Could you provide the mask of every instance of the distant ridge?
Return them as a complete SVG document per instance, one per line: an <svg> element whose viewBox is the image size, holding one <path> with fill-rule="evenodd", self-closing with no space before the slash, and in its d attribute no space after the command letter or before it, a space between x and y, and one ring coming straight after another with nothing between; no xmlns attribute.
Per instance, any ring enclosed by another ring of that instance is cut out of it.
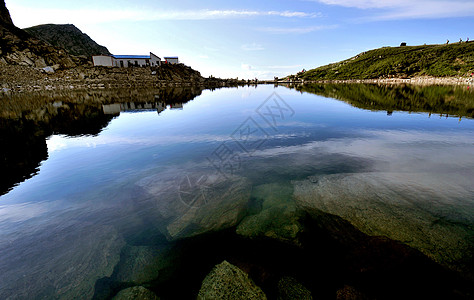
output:
<svg viewBox="0 0 474 300"><path fill-rule="evenodd" d="M23 29L33 36L53 46L64 48L70 55L81 56L85 58L89 58L93 55L101 55L99 54L109 55L110 53L107 48L98 44L75 26L71 24L65 24L61 25L53 24L45 24Z"/></svg>
<svg viewBox="0 0 474 300"><path fill-rule="evenodd" d="M385 47L361 53L359 55L343 61L319 67L293 76L306 80L339 80L362 79L391 78L404 78L420 76L447 77L445 76L469 76L474 70L474 42L450 44L394 47Z"/></svg>

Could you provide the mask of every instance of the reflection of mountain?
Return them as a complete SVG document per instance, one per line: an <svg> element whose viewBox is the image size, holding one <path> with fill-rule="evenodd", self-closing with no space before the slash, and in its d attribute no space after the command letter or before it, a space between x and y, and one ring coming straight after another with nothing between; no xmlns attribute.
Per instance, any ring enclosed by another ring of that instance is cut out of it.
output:
<svg viewBox="0 0 474 300"><path fill-rule="evenodd" d="M34 176L38 172L40 162L48 158L48 152L46 138L54 134L62 134L71 136L88 135L97 135L105 128L114 117L120 114L122 105L125 111L135 108L144 108L163 109L169 104L182 103L191 100L201 93L201 89L191 88L177 88L166 90L154 90L140 91L136 90L108 91L95 90L84 92L59 92L52 95L38 93L32 94L15 94L8 97L0 97L0 145L0 195L5 193L16 184ZM158 103L159 107L152 106ZM118 105L119 110L114 109ZM106 111L105 107L111 108ZM119 103L110 105L109 103Z"/></svg>
<svg viewBox="0 0 474 300"><path fill-rule="evenodd" d="M47 147L45 137L38 134L33 122L23 122L19 120L10 120L0 119L0 143L3 147L0 147L0 195L5 193L16 183L31 177L37 173L40 162L48 157Z"/></svg>
<svg viewBox="0 0 474 300"><path fill-rule="evenodd" d="M46 142L46 138L53 134L63 134L73 136L85 134L98 134L109 122L114 117L105 115L98 107L83 105L56 102L46 106L43 109L32 112L26 113L21 118L15 119L6 119L0 118L0 142L2 146L0 149L0 167L2 171L0 175L0 194L5 193L15 184L31 177L37 173L40 162L48 158L48 151Z"/></svg>
<svg viewBox="0 0 474 300"><path fill-rule="evenodd" d="M344 101L354 106L365 109L376 110L385 110L389 112L396 110L416 112L426 112L470 117L474 117L474 93L465 87L445 86L415 86L401 85L387 86L356 84L311 84L296 87L297 90L337 99Z"/></svg>

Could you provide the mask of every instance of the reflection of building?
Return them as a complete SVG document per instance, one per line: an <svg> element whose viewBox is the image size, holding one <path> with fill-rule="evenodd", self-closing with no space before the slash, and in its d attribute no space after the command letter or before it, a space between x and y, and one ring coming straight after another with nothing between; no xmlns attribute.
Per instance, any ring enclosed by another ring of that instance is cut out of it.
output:
<svg viewBox="0 0 474 300"><path fill-rule="evenodd" d="M179 64L179 60L178 57L164 57L165 63L172 64Z"/></svg>
<svg viewBox="0 0 474 300"><path fill-rule="evenodd" d="M109 115L113 115L118 114L122 111L121 104L110 104L108 105L103 105L103 110L104 114Z"/></svg>
<svg viewBox="0 0 474 300"><path fill-rule="evenodd" d="M161 58L154 54L150 52L150 55L100 55L92 56L94 66L122 67L136 67L157 66L161 66Z"/></svg>
<svg viewBox="0 0 474 300"><path fill-rule="evenodd" d="M170 109L175 110L182 110L183 108L183 103L173 103L175 104L170 104Z"/></svg>
<svg viewBox="0 0 474 300"><path fill-rule="evenodd" d="M135 112L152 111L156 110L158 114L166 109L166 103L159 101L161 102L148 102L140 103L130 102L102 105L104 114L109 115L116 115L121 113L119 112ZM182 110L182 104L180 104L181 108Z"/></svg>
<svg viewBox="0 0 474 300"><path fill-rule="evenodd" d="M166 105L164 103L160 102L159 104L158 102L158 105L156 109L158 114L159 114L166 109Z"/></svg>

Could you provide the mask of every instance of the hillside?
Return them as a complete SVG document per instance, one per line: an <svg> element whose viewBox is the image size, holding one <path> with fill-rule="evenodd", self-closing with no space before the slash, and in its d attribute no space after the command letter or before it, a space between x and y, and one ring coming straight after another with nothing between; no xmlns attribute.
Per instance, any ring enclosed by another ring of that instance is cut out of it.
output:
<svg viewBox="0 0 474 300"><path fill-rule="evenodd" d="M296 77L306 80L338 80L361 79L389 78L396 77L402 78L420 76L446 77L447 76L469 76L474 70L474 42L468 43L458 43L446 45L431 45L396 47L386 47L364 52L356 56L346 60L313 69L303 73L298 73Z"/></svg>
<svg viewBox="0 0 474 300"><path fill-rule="evenodd" d="M26 32L16 27L13 23L7 8L6 8L4 0L0 0L0 64L18 65L22 65L40 68L48 66L54 66L67 68L76 66L80 62L77 58L68 54L64 49L51 46L40 40L35 38Z"/></svg>
<svg viewBox="0 0 474 300"><path fill-rule="evenodd" d="M22 29L24 30L33 36L53 46L63 48L70 54L77 56L81 56L88 59L93 55L97 55L102 54L109 55L110 53L106 47L99 45L86 34L73 25L69 24L60 25L54 24L46 24Z"/></svg>

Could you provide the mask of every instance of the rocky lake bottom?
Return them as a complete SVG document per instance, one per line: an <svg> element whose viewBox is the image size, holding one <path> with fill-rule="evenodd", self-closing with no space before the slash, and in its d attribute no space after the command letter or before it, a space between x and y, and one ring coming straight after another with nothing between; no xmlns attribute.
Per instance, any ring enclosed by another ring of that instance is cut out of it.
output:
<svg viewBox="0 0 474 300"><path fill-rule="evenodd" d="M80 94L0 94L0 126L2 150L0 212L0 299L159 299L215 299L219 298L272 299L397 299L402 298L469 299L474 296L474 151L473 92L463 87L383 87L360 85L325 85L291 88L263 85L213 90L197 90L191 87L161 90L131 91L90 91Z"/></svg>

